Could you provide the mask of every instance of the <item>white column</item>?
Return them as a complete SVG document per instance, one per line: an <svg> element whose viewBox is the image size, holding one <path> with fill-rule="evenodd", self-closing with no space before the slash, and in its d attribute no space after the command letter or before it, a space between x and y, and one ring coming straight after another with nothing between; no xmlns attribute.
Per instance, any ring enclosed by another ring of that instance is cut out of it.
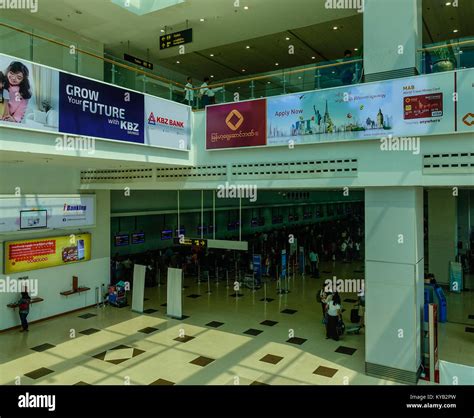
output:
<svg viewBox="0 0 474 418"><path fill-rule="evenodd" d="M382 73L395 70L420 68L420 61L416 51L422 47L422 0L399 0L395 1L377 0L365 0L363 18L364 42L363 46L364 56L364 70L369 79L371 74Z"/></svg>
<svg viewBox="0 0 474 418"><path fill-rule="evenodd" d="M453 195L453 189L432 189L428 190L428 250L429 272L434 274L438 283L449 284L449 262L455 261L457 250L457 200L459 197Z"/></svg>
<svg viewBox="0 0 474 418"><path fill-rule="evenodd" d="M413 383L417 382L419 369L421 362L421 331L423 307L423 189L419 187L377 187L365 189L366 276L365 281L366 303L366 371L369 375Z"/></svg>

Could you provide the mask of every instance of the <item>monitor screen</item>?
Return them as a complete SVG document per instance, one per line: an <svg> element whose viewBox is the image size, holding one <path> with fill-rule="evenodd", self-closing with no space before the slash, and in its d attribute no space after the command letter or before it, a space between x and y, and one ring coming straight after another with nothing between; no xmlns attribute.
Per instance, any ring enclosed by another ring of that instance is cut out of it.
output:
<svg viewBox="0 0 474 418"><path fill-rule="evenodd" d="M47 228L47 210L25 210L20 212L20 229L26 229Z"/></svg>
<svg viewBox="0 0 474 418"><path fill-rule="evenodd" d="M141 244L145 242L145 233L143 232L132 233L132 244Z"/></svg>
<svg viewBox="0 0 474 418"><path fill-rule="evenodd" d="M173 231L171 230L162 230L161 233L161 240L168 240L173 238Z"/></svg>
<svg viewBox="0 0 474 418"><path fill-rule="evenodd" d="M114 244L116 247L121 246L128 246L130 243L130 236L127 234L119 234L114 236Z"/></svg>

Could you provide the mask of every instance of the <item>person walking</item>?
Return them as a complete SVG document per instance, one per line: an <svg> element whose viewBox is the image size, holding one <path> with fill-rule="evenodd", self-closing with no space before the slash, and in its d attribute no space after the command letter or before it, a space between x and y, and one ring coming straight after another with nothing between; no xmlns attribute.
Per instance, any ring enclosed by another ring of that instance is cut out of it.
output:
<svg viewBox="0 0 474 418"><path fill-rule="evenodd" d="M192 107L194 107L194 91L193 89L194 87L192 83L192 79L189 75L189 77L187 77L187 82L185 86L185 97L184 102L187 102L188 105Z"/></svg>
<svg viewBox="0 0 474 418"><path fill-rule="evenodd" d="M25 291L21 293L21 297L19 301L18 300L19 314L22 328L19 332L29 331L28 326L27 315L28 317L31 301L31 299L27 291Z"/></svg>
<svg viewBox="0 0 474 418"><path fill-rule="evenodd" d="M326 339L332 338L333 340L338 341L339 337L337 330L338 323L341 318L341 300L339 295L336 291L331 299L327 304L327 314L326 335Z"/></svg>

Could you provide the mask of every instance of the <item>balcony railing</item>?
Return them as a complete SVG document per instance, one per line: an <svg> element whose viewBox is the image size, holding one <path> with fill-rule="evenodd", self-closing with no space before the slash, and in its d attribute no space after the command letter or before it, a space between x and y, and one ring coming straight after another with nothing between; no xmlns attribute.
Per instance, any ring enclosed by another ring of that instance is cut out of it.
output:
<svg viewBox="0 0 474 418"><path fill-rule="evenodd" d="M474 67L474 37L469 37L456 40L446 41L427 45L417 52L421 55L422 73L426 74Z"/></svg>

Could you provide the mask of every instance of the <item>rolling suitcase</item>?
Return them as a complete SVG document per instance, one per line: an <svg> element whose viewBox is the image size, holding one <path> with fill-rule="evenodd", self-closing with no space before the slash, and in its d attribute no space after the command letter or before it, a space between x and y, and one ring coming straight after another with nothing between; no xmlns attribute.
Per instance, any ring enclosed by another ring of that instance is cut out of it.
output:
<svg viewBox="0 0 474 418"><path fill-rule="evenodd" d="M360 317L358 313L358 309L356 308L355 308L351 310L350 319L352 323L359 323L360 321Z"/></svg>

